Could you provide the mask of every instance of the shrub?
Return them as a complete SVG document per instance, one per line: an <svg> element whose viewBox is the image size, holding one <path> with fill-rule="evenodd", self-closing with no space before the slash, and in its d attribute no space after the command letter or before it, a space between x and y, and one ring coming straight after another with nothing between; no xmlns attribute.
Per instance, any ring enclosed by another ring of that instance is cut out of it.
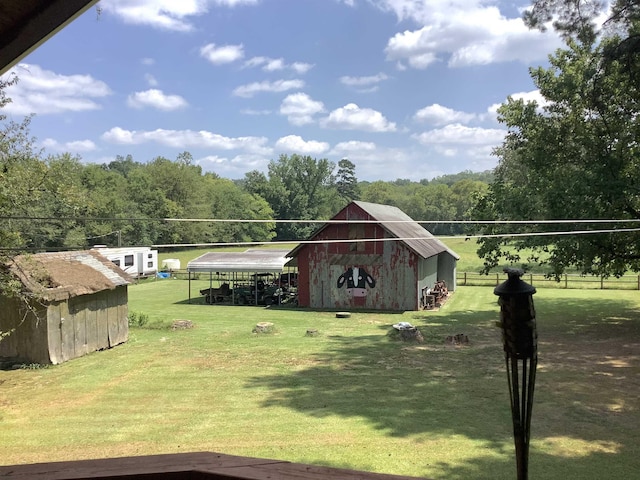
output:
<svg viewBox="0 0 640 480"><path fill-rule="evenodd" d="M139 312L131 311L128 316L128 323L129 327L143 328L149 323L149 318L147 314L143 312Z"/></svg>

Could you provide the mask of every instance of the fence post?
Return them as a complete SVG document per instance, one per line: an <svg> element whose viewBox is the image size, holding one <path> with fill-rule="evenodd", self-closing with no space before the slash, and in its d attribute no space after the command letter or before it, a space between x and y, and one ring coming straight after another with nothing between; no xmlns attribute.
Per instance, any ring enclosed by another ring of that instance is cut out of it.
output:
<svg viewBox="0 0 640 480"><path fill-rule="evenodd" d="M499 273L496 273L496 285L499 285L500 281L499 277Z"/></svg>
<svg viewBox="0 0 640 480"><path fill-rule="evenodd" d="M568 276L565 272L565 289L568 289Z"/></svg>
<svg viewBox="0 0 640 480"><path fill-rule="evenodd" d="M464 272L464 284L466 287L467 283L467 272ZM639 286L640 284L640 275L639 277Z"/></svg>
<svg viewBox="0 0 640 480"><path fill-rule="evenodd" d="M530 282L529 282L533 287L533 275L534 274L530 273Z"/></svg>
<svg viewBox="0 0 640 480"><path fill-rule="evenodd" d="M601 276L600 284L600 288L601 290L604 289L604 278L605 277Z"/></svg>
<svg viewBox="0 0 640 480"><path fill-rule="evenodd" d="M640 290L640 275L638 275L638 290Z"/></svg>

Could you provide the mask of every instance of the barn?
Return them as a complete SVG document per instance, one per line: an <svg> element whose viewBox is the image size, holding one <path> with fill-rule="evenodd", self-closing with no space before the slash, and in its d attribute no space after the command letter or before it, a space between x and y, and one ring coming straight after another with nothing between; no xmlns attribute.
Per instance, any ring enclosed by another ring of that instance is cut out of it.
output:
<svg viewBox="0 0 640 480"><path fill-rule="evenodd" d="M0 342L0 357L24 363L58 364L94 351L110 348L128 340L128 294L127 287L132 281L131 277L95 250L48 253L15 256L6 266L18 281L26 300L21 301L12 296L0 295L0 331L5 335Z"/></svg>
<svg viewBox="0 0 640 480"><path fill-rule="evenodd" d="M305 307L337 309L356 308L378 310L418 310L424 307L423 292L435 286L435 282L444 282L450 292L455 290L456 266L459 256L425 229L396 207L359 201L353 201L313 234L311 238L287 254L298 267L298 304Z"/></svg>

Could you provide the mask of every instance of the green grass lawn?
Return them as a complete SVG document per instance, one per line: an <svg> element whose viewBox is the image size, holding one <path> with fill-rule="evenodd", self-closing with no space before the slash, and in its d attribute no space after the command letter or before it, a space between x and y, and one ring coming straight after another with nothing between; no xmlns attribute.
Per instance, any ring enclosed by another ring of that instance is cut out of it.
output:
<svg viewBox="0 0 640 480"><path fill-rule="evenodd" d="M138 284L130 288L130 310L148 314L152 323L188 319L196 324L192 330L131 329L128 343L50 368L0 371L0 463L5 464L192 451L210 451L442 479L507 479L516 478L507 385L499 331L494 325L499 313L492 287L461 287L439 311L394 314L354 312L350 319L336 319L334 313L281 308L239 307L187 303L187 282L172 279ZM533 415L530 478L553 479L630 478L640 470L640 322L640 297L637 292L608 292L606 297L590 291L544 289L534 296L538 315L540 362ZM407 320L420 328L426 340L423 344L401 344L386 337L392 323ZM465 332L472 342L467 348L444 345L445 336ZM261 320L275 323L276 334L256 336L251 329ZM305 336L309 328L318 329L319 336Z"/></svg>

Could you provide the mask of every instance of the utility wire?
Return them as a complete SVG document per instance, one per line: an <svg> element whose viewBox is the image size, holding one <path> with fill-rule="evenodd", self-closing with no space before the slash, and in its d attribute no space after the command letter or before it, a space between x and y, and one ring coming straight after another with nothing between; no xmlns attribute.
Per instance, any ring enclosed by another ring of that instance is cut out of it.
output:
<svg viewBox="0 0 640 480"><path fill-rule="evenodd" d="M213 247L248 246L265 245L318 244L350 243L365 242L410 241L414 240L429 241L436 239L461 239L498 238L509 238L543 236L589 235L590 234L621 233L640 232L640 228L622 229L578 230L554 232L538 232L493 234L434 236L406 237L370 238L344 239L312 240L261 241L229 242L176 243L172 244L152 244L151 247L158 248L190 248ZM22 246L24 247L0 247L0 251L18 251L43 250L41 248ZM72 247L49 247L48 250L65 250ZM87 248L84 246L78 246L78 248Z"/></svg>
<svg viewBox="0 0 640 480"><path fill-rule="evenodd" d="M564 219L542 220L382 220L338 219L321 220L317 219L226 219L204 218L140 218L136 217L126 218L100 217L43 217L21 216L0 216L0 220L53 221L116 221L139 222L199 222L222 223L287 223L342 224L347 223L356 224L367 224L390 223L466 224L470 225L495 224L583 224L590 223L594 224L605 223L638 223L640 219Z"/></svg>
<svg viewBox="0 0 640 480"><path fill-rule="evenodd" d="M474 235L438 236L410 237L370 238L345 239L286 241L220 242L177 244L155 244L151 247L160 248L170 248L187 247L191 248L208 247L267 245L315 244L353 243L362 242L410 241L415 240L429 241L434 239L451 239L492 238L501 238L562 235L578 235L608 233L635 232L640 232L640 228L632 229L581 230L574 231L554 232L540 232Z"/></svg>

